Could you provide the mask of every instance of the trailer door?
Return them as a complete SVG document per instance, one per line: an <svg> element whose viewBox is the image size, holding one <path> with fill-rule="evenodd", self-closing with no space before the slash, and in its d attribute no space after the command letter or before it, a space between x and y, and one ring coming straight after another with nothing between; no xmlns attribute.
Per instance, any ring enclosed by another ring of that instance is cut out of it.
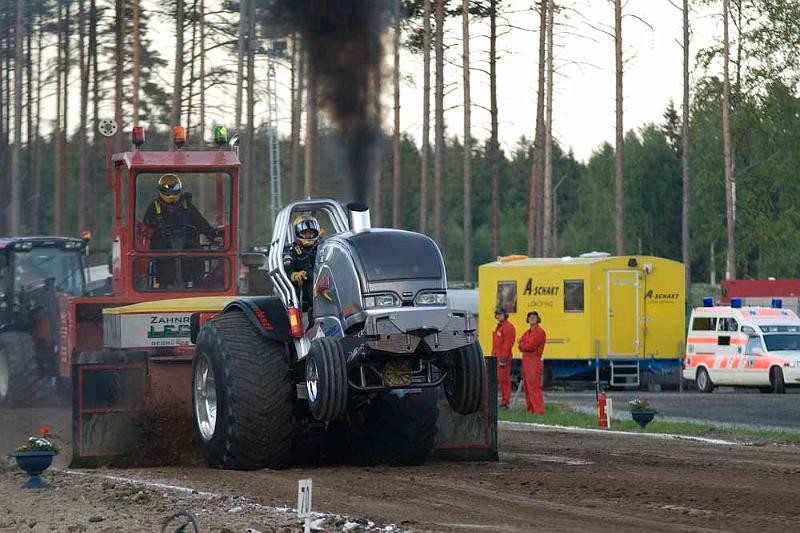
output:
<svg viewBox="0 0 800 533"><path fill-rule="evenodd" d="M634 270L612 270L607 272L607 353L609 357L618 357L622 356L639 357L639 285L638 272Z"/></svg>

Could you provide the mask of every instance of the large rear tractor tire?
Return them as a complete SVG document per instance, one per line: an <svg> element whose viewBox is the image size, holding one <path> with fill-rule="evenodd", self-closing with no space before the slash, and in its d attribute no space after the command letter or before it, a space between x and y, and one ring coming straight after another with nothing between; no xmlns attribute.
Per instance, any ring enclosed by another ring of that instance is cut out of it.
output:
<svg viewBox="0 0 800 533"><path fill-rule="evenodd" d="M18 332L5 332L0 335L0 406L9 407L28 405L32 404L37 397L39 377L37 367L35 345L33 339L28 333Z"/></svg>
<svg viewBox="0 0 800 533"><path fill-rule="evenodd" d="M778 367L772 367L770 370L770 383L772 387L772 392L776 394L782 394L786 393L784 377L782 369Z"/></svg>
<svg viewBox="0 0 800 533"><path fill-rule="evenodd" d="M483 398L483 389L485 378L485 364L482 352L478 343L474 343L452 351L446 356L445 369L447 373L444 383L445 393L451 407L456 413L464 415L475 413L481 406Z"/></svg>
<svg viewBox="0 0 800 533"><path fill-rule="evenodd" d="M321 338L313 341L306 360L306 385L309 408L314 418L319 421L332 422L341 418L347 409L348 393L347 371L345 354L339 340L330 338Z"/></svg>
<svg viewBox="0 0 800 533"><path fill-rule="evenodd" d="M234 311L213 318L199 332L193 366L193 402L196 429L206 461L211 467L242 470L265 468L287 468L290 464L292 443L298 427L293 415L294 388L291 380L289 362L284 344L265 338L242 312Z"/></svg>
<svg viewBox="0 0 800 533"><path fill-rule="evenodd" d="M401 396L396 392L385 393L374 399L364 414L365 430L361 436L363 447L353 446L352 449L358 453L357 462L365 464L388 464L394 466L410 466L423 464L429 457L434 447L437 432L438 406L438 394L436 389L429 388L406 393Z"/></svg>

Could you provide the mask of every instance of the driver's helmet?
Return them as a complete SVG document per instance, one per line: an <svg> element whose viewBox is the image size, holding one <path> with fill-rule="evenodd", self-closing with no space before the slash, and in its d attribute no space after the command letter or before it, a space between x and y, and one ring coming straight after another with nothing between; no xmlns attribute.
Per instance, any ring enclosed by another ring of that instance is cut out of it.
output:
<svg viewBox="0 0 800 533"><path fill-rule="evenodd" d="M162 201L168 204L172 204L176 202L180 199L182 191L182 183L179 177L174 174L165 174L158 180L158 194Z"/></svg>
<svg viewBox="0 0 800 533"><path fill-rule="evenodd" d="M294 232L296 241L301 247L310 248L319 242L320 227L316 218L312 216L298 216L294 222ZM304 237L303 233L308 231L314 232L312 237Z"/></svg>

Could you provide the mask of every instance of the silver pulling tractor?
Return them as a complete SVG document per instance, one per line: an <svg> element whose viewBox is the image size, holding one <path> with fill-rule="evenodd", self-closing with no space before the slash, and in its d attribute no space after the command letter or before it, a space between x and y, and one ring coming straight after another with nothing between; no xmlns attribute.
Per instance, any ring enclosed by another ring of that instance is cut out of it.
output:
<svg viewBox="0 0 800 533"><path fill-rule="evenodd" d="M282 210L277 217L267 262L275 295L240 299L228 304L221 314L204 321L205 315L193 316L193 338L197 344L193 367L193 402L196 425L206 460L213 467L241 469L286 467L297 455L300 441L312 435L362 455L365 460L398 464L418 464L428 459L436 438L440 386L453 412L465 416L484 408L486 377L484 358L477 341L475 320L470 314L448 308L445 266L437 245L425 235L401 230L370 228L367 206L349 204L349 218L342 206L330 199L296 201ZM292 220L298 215L315 214L329 231L319 243L313 277L313 302L302 302L302 290L292 282L283 267L283 256L293 242Z"/></svg>

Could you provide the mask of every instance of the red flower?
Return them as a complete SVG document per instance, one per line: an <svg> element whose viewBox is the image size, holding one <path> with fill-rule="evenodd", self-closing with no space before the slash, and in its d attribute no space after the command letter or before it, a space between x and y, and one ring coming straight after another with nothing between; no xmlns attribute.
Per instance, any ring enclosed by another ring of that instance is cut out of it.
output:
<svg viewBox="0 0 800 533"><path fill-rule="evenodd" d="M50 430L48 426L44 426L40 428L40 434L43 436L45 436L50 433Z"/></svg>

